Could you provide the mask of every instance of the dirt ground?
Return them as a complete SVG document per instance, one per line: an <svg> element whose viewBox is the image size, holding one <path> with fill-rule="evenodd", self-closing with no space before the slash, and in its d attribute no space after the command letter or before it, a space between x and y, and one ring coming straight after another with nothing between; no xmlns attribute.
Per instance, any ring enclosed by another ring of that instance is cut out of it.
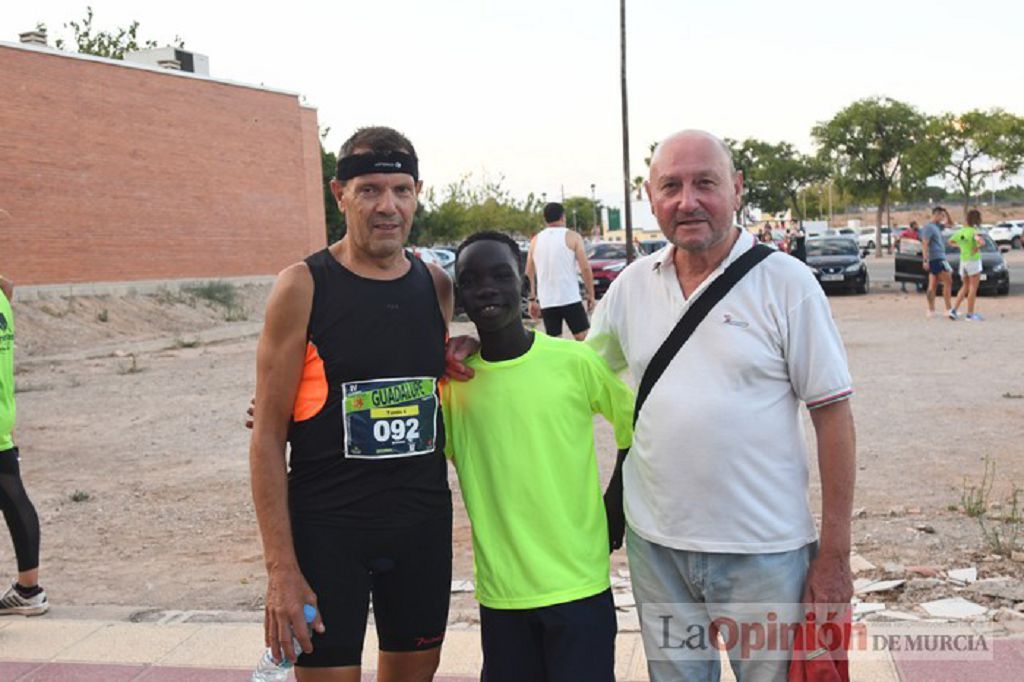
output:
<svg viewBox="0 0 1024 682"><path fill-rule="evenodd" d="M229 315L221 305L182 295L66 299L16 304L18 428L24 478L39 511L43 530L42 577L54 604L119 605L169 609L254 610L261 608L265 584L260 545L249 491L247 460L248 435L241 420L254 384L254 323L258 323L267 288L254 286L238 290L241 308ZM999 504L1016 484L1024 486L1024 378L1020 350L1024 327L1024 295L981 299L987 320L980 324L925 319L922 295L879 292L866 296L837 296L830 299L847 348L856 387L859 469L853 527L855 550L878 567L868 577L903 576L907 567L922 565L945 569L977 565L981 577L1024 574L1024 564L992 555L977 522L959 510L965 480L980 484L986 457L995 463L995 481L987 500ZM454 577L473 577L469 527L453 473L456 507ZM597 419L597 439L602 471L606 478L615 452L608 425ZM216 344L198 340L203 331L234 329L239 336ZM473 613L471 594L454 595L453 615ZM0 565L15 569L10 543L0 539ZM625 567L624 553L616 553L615 564ZM816 481L810 494L817 509Z"/></svg>

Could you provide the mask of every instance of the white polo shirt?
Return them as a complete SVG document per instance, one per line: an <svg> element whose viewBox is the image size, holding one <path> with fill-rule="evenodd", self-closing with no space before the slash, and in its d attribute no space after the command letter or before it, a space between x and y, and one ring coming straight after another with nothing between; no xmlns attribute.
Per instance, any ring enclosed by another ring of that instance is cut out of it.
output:
<svg viewBox="0 0 1024 682"><path fill-rule="evenodd" d="M826 298L807 266L785 253L772 254L750 271L706 317L655 385L641 411L624 471L625 510L630 527L646 540L675 549L724 553L769 553L794 550L818 538L808 501L808 456L799 409L801 401L811 409L850 397L852 391L845 351ZM677 280L671 245L630 265L616 279L596 309L587 341L617 372L627 367L637 385L651 358L688 307L731 262L754 245L754 237L744 230L722 265L685 300Z"/></svg>

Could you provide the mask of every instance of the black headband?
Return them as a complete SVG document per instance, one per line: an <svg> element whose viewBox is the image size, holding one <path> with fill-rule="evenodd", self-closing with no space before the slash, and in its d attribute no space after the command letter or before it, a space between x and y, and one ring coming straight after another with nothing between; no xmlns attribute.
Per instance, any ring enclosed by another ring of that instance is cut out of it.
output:
<svg viewBox="0 0 1024 682"><path fill-rule="evenodd" d="M339 181L345 181L358 176L377 173L403 173L411 175L414 181L418 181L418 166L416 157L400 151L392 151L379 153L373 152L355 154L338 159L336 176Z"/></svg>

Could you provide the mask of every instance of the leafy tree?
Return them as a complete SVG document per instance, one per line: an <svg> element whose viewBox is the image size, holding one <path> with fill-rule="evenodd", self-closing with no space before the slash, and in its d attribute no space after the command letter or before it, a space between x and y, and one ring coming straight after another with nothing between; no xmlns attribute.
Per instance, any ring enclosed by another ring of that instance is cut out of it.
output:
<svg viewBox="0 0 1024 682"><path fill-rule="evenodd" d="M739 144L734 141L727 142L733 150L734 162L744 173L746 202L768 212L775 213L783 212L788 208L802 220L804 216L800 198L802 190L828 176L827 168L819 159L799 153L792 145L786 142L775 144L756 139L750 138Z"/></svg>
<svg viewBox="0 0 1024 682"><path fill-rule="evenodd" d="M474 184L470 175L466 175L456 182L449 183L440 193L429 187L420 199L425 209L419 214L418 227L414 228L413 241L424 244L433 243L455 242L478 230L497 230L529 237L542 227L541 211L543 203L531 193L524 201L516 200L502 185L502 179Z"/></svg>
<svg viewBox="0 0 1024 682"><path fill-rule="evenodd" d="M812 134L820 148L820 159L829 167L834 169L842 181L843 188L859 199L877 199L876 230L876 255L881 255L880 227L894 189L909 191L924 184L928 178L938 172L936 156L927 142L928 119L910 105L888 98L868 98L853 103L839 112L829 121L820 123L813 128Z"/></svg>
<svg viewBox="0 0 1024 682"><path fill-rule="evenodd" d="M595 220L595 211L599 214L600 210L599 202L595 202L590 198L581 196L567 197L563 203L566 213L567 226L585 235L589 235L593 231Z"/></svg>
<svg viewBox="0 0 1024 682"><path fill-rule="evenodd" d="M346 232L346 226L345 217L338 208L337 202L330 188L330 181L335 176L337 168L337 155L333 152L326 151L321 141L322 185L324 201L326 230L328 245L342 239ZM322 138L326 136L327 130L320 134Z"/></svg>
<svg viewBox="0 0 1024 682"><path fill-rule="evenodd" d="M999 177L1005 179L1016 173L1024 163L1024 119L999 109L989 111L973 110L960 115L946 114L933 120L929 132L941 151L945 165L943 172L955 188L962 192L964 212L968 210L972 198L990 182Z"/></svg>
<svg viewBox="0 0 1024 682"><path fill-rule="evenodd" d="M98 31L94 29L93 22L94 15L91 6L87 6L86 15L80 22L72 21L63 24L64 28L71 28L74 35L73 41L79 53L122 60L128 52L158 47L155 40L145 40L140 43L137 35L139 22L134 20L126 27L120 27L112 31ZM65 49L67 43L59 37L55 42L57 49ZM176 35L173 44L179 48L184 48L184 41ZM37 24L39 28L45 29L45 24Z"/></svg>
<svg viewBox="0 0 1024 682"><path fill-rule="evenodd" d="M631 183L631 188L635 193L635 197L637 201L642 200L643 196L643 186L646 179L642 176L635 176Z"/></svg>

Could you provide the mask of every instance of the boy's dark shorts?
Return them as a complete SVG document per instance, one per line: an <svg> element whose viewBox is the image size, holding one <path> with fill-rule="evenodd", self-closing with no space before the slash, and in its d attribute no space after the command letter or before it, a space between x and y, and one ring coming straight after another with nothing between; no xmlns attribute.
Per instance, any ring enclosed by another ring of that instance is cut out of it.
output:
<svg viewBox="0 0 1024 682"><path fill-rule="evenodd" d="M300 654L296 664L300 667L339 667L360 665L371 593L380 651L393 652L421 651L441 646L446 629L451 585L452 537L452 517L448 515L406 528L367 530L298 524L293 528L294 544L301 572L317 596L319 610L326 630L325 634L312 633L313 654Z"/></svg>
<svg viewBox="0 0 1024 682"><path fill-rule="evenodd" d="M617 626L614 604L610 588L594 596L540 608L516 610L492 609L481 605L481 637L484 660L481 682L523 682L533 680L544 680L548 682L614 682L614 655Z"/></svg>
<svg viewBox="0 0 1024 682"><path fill-rule="evenodd" d="M951 267L946 259L929 259L929 265L928 272L933 275L937 275L942 273L951 271Z"/></svg>

